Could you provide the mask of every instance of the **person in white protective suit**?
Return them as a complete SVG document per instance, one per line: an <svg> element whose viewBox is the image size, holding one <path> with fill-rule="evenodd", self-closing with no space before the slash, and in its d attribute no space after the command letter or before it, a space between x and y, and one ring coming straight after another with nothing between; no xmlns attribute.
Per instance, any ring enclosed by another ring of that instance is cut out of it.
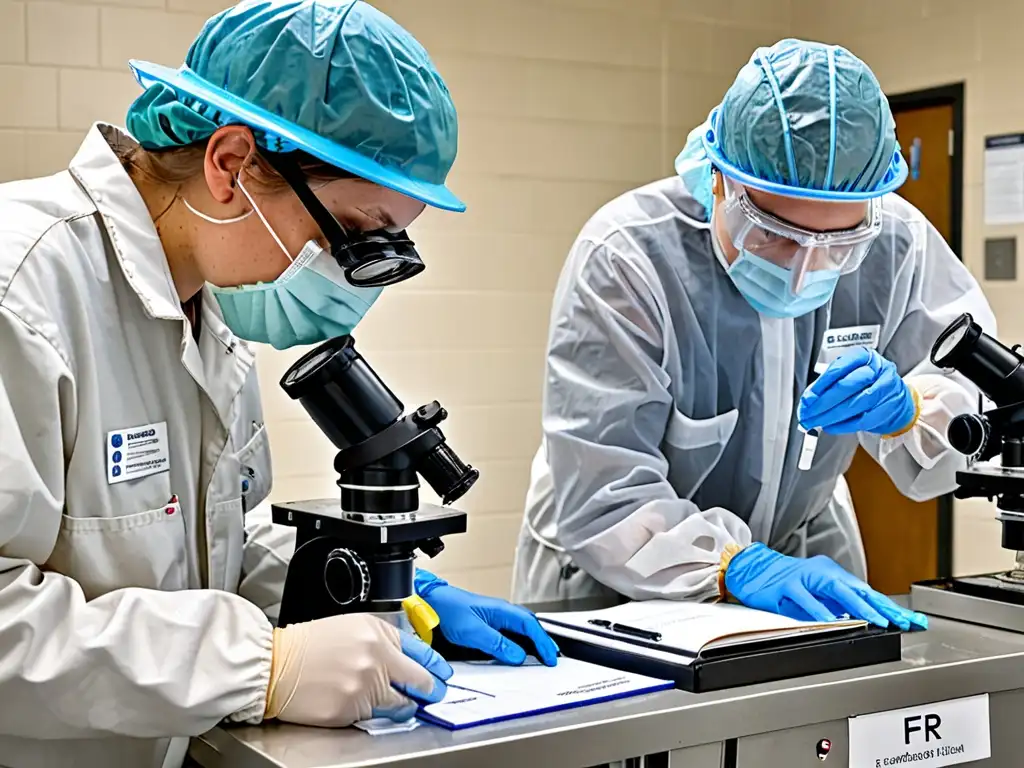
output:
<svg viewBox="0 0 1024 768"><path fill-rule="evenodd" d="M822 621L844 613L906 629L927 621L867 587L865 556L844 474L859 443L878 461L901 492L913 500L931 499L955 489L955 473L966 461L945 442L951 417L977 408L978 392L965 378L932 367L927 355L938 334L962 312L971 312L986 329L996 324L977 283L922 214L895 193L907 176L889 105L869 68L842 47L786 39L756 51L707 121L692 132L676 163L678 176L644 186L608 203L584 226L569 255L557 287L552 313L543 400L543 441L535 460L515 565L513 599L534 602L599 594L702 601L730 597L751 606Z"/></svg>
<svg viewBox="0 0 1024 768"><path fill-rule="evenodd" d="M457 120L450 94L426 53L406 31L368 4L349 0L273 0L238 4L208 21L179 70L133 61L143 93L128 111L127 133L105 124L90 130L67 172L0 186L0 765L8 768L103 768L183 765L188 739L222 723L272 720L340 727L375 715L403 720L444 695L449 663L420 640L369 614L351 614L280 628L274 625L295 530L270 523L271 464L250 340L281 348L317 343L351 331L385 286L423 268L402 230L428 205L456 212L465 207L444 183L457 151ZM503 601L467 593L419 570L415 590L437 612L444 639L517 665L527 654L499 631L528 636L543 662L554 665L557 650L531 613Z"/></svg>

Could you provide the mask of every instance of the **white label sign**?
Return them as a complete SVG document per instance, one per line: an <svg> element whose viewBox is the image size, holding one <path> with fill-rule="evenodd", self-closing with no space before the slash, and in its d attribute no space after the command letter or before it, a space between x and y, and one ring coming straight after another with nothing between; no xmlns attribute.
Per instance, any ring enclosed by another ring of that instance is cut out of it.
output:
<svg viewBox="0 0 1024 768"><path fill-rule="evenodd" d="M815 370L820 374L833 362L841 356L855 348L860 347L876 350L879 344L880 326L876 324L852 327L828 329L823 335L821 349Z"/></svg>
<svg viewBox="0 0 1024 768"><path fill-rule="evenodd" d="M918 768L936 768L986 759L991 756L989 709L988 694L856 717L849 718L850 768L885 768L908 765Z"/></svg>
<svg viewBox="0 0 1024 768"><path fill-rule="evenodd" d="M106 435L108 485L145 477L169 470L169 455L166 422L112 431Z"/></svg>

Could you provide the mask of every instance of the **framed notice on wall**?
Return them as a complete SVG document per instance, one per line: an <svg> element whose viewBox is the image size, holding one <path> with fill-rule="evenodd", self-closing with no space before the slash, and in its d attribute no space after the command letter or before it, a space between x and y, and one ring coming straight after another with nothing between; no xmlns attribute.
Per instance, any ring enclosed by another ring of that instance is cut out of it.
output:
<svg viewBox="0 0 1024 768"><path fill-rule="evenodd" d="M984 168L984 221L986 225L1006 225L1024 222L1024 132L987 137L985 141Z"/></svg>

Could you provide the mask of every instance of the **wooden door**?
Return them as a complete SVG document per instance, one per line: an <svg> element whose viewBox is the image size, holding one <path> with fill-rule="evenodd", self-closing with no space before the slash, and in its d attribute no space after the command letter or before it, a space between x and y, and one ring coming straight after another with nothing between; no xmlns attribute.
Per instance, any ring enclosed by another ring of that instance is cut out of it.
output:
<svg viewBox="0 0 1024 768"><path fill-rule="evenodd" d="M874 588L887 594L907 593L912 582L938 577L938 502L914 503L898 492L886 474L868 454L859 448L852 465L846 475L854 502L867 555L869 581ZM911 176L898 193L915 205L948 241L951 229L951 203L952 161L950 149L953 126L953 106L947 105L912 109L896 113L897 134L903 154L912 168Z"/></svg>

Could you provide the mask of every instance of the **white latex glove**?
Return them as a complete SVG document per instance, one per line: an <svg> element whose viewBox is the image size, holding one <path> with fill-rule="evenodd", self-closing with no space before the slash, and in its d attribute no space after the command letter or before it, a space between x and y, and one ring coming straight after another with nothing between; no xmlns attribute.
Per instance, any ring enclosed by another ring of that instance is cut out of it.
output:
<svg viewBox="0 0 1024 768"><path fill-rule="evenodd" d="M414 716L419 703L432 703L442 700L447 690L444 683L452 674L452 668L442 657L417 638L369 614L349 614L293 625L274 631L272 668L264 717L305 725L328 727L344 727L376 716L402 721Z"/></svg>

